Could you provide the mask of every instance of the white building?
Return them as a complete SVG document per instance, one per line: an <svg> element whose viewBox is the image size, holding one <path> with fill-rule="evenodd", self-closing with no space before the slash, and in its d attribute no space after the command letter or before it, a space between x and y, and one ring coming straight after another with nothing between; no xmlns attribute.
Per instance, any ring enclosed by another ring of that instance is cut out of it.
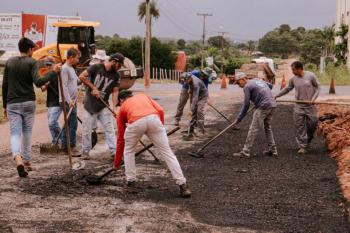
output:
<svg viewBox="0 0 350 233"><path fill-rule="evenodd" d="M338 31L342 23L343 24L350 25L350 0L336 0L336 26L336 31ZM348 51L348 56L347 65L350 69L350 54ZM348 49L350 52L350 40L348 40ZM349 30L348 37L349 39L350 37L350 32ZM338 41L336 38L336 43L339 42L339 38Z"/></svg>

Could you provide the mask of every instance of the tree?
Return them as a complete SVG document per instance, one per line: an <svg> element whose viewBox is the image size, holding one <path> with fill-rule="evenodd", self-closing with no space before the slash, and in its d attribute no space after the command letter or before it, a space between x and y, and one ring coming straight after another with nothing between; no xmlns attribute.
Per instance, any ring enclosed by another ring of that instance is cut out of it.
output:
<svg viewBox="0 0 350 233"><path fill-rule="evenodd" d="M332 52L334 48L335 41L335 37L336 33L335 30L335 26L334 24L330 26L326 26L323 28L322 35L325 43L324 54L325 57L329 57L333 52Z"/></svg>
<svg viewBox="0 0 350 233"><path fill-rule="evenodd" d="M150 32L152 32L151 28L152 24L152 19L158 19L160 17L160 13L159 9L158 9L155 1L152 1L148 4L150 4L150 11L151 19L150 28ZM146 1L145 1L141 3L140 4L138 8L138 15L140 23L144 18L145 20L146 12ZM152 38L152 33L151 36ZM145 22L146 24L146 21Z"/></svg>
<svg viewBox="0 0 350 233"><path fill-rule="evenodd" d="M250 55L252 52L254 52L254 51L256 47L256 45L255 41L249 40L247 43L247 49Z"/></svg>
<svg viewBox="0 0 350 233"><path fill-rule="evenodd" d="M301 45L301 52L300 57L301 55L301 60L305 63L312 63L318 65L320 64L320 59L322 52L322 51L325 47L325 43L322 32L320 29L313 29L315 30L311 30L307 31L304 37L303 41Z"/></svg>
<svg viewBox="0 0 350 233"><path fill-rule="evenodd" d="M228 41L222 36L213 36L208 39L208 44L211 46L219 48L224 47L226 47L230 45Z"/></svg>
<svg viewBox="0 0 350 233"><path fill-rule="evenodd" d="M334 48L334 49L335 56L337 60L335 65L346 64L348 53L348 45L347 47L348 41L348 36L347 38L348 31L349 29L347 25L343 24L342 24L339 29L336 33L336 37L337 35L339 39L339 43L336 44Z"/></svg>
<svg viewBox="0 0 350 233"><path fill-rule="evenodd" d="M186 47L186 41L183 39L179 39L177 42L177 46L178 50L184 50Z"/></svg>
<svg viewBox="0 0 350 233"><path fill-rule="evenodd" d="M282 34L286 32L290 32L291 31L291 27L287 24L284 24L280 25L279 29L278 29L281 35Z"/></svg>

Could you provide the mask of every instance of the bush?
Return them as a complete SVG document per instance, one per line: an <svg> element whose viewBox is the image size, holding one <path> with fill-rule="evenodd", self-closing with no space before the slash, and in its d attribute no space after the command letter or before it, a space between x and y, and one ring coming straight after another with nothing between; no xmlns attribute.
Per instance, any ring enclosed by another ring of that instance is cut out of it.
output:
<svg viewBox="0 0 350 233"><path fill-rule="evenodd" d="M336 66L332 63L328 63L325 69L325 73L324 74L320 74L318 70L314 71L319 78L321 84L324 85L329 85L331 81L332 78L334 78L336 85L350 85L350 73L346 65L342 65ZM309 70L312 71L314 70Z"/></svg>
<svg viewBox="0 0 350 233"><path fill-rule="evenodd" d="M242 65L249 62L249 59L245 58L231 58L226 65L225 69L225 73L231 75L235 74L235 69L239 69Z"/></svg>

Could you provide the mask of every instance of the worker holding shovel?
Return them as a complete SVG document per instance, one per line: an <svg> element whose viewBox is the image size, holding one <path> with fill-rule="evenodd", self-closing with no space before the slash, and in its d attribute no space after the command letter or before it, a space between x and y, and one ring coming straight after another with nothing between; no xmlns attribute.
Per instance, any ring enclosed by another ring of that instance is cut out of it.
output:
<svg viewBox="0 0 350 233"><path fill-rule="evenodd" d="M132 192L137 192L136 181L135 153L136 145L145 133L159 151L162 158L166 163L172 175L180 189L180 193L182 197L190 197L191 193L186 184L186 179L183 174L179 163L176 157L170 147L164 124L164 111L160 105L145 94L138 94L134 96L131 91L122 90L119 95L120 109L117 121L118 121L118 136L117 151L114 162L115 169L120 169L122 159L124 154L125 173L127 181L127 191Z"/></svg>
<svg viewBox="0 0 350 233"><path fill-rule="evenodd" d="M71 109L71 112L68 118L68 127L70 135L70 143L72 150L72 157L80 157L81 155L80 151L76 147L76 133L78 124L77 119L77 107L76 100L78 96L78 77L74 68L75 65L79 63L80 56L80 52L74 48L70 48L67 52L67 59L65 63L62 67L61 76L62 80L64 97L65 99L65 103L62 103L62 100L60 100L61 104L68 110L65 111L69 112ZM62 147L64 152L68 153L67 143L66 130L64 126L61 136Z"/></svg>
<svg viewBox="0 0 350 233"><path fill-rule="evenodd" d="M34 121L36 105L35 101L36 97L34 91L33 84L40 87L49 81L56 78L61 69L61 64L57 64L53 66L52 71L48 72L41 78L39 77L38 68L38 64L32 57L34 50L36 46L34 42L27 38L21 38L18 43L19 50L21 54L20 56L13 57L8 60L5 66L2 87L3 102L4 116L8 118L10 123L11 145L12 156L16 163L18 175L25 178L32 169L30 161L31 159L31 143L32 129Z"/></svg>
<svg viewBox="0 0 350 233"><path fill-rule="evenodd" d="M315 102L320 92L320 85L318 80L315 74L311 72L305 71L301 62L297 61L291 64L292 71L295 76L289 80L288 86L283 89L280 93L276 95L276 99L288 93L293 89L295 89L295 101L309 101L310 103L296 103L294 109L294 123L296 130L296 139L299 148L297 154L302 155L306 153L306 149L311 142L314 136L317 126L318 119L317 116L316 107L312 103Z"/></svg>
<svg viewBox="0 0 350 233"><path fill-rule="evenodd" d="M103 127L105 134L105 139L109 148L111 156L114 157L116 150L116 141L112 115L107 107L110 94L112 93L113 109L115 118L117 113L116 108L118 101L118 97L120 81L120 77L118 71L124 63L124 55L117 53L110 56L110 58L103 63L92 65L79 76L80 80L87 86L87 90L84 102L84 117L83 124L82 149L83 159L88 160L90 159L91 142L91 131L95 121L99 120Z"/></svg>
<svg viewBox="0 0 350 233"><path fill-rule="evenodd" d="M248 111L250 106L250 100L254 103L256 109L254 112L253 117L244 146L241 152L235 153L234 152L233 156L249 158L253 144L258 134L259 130L264 129L266 137L268 141L268 150L264 151L264 155L271 156L278 156L277 150L275 142L271 125L272 116L274 112L277 105L271 91L272 85L262 80L257 78L249 80L248 81L246 73L237 73L235 83L239 85L239 87L243 88L244 96L244 102L239 114L234 123L238 123L244 118Z"/></svg>

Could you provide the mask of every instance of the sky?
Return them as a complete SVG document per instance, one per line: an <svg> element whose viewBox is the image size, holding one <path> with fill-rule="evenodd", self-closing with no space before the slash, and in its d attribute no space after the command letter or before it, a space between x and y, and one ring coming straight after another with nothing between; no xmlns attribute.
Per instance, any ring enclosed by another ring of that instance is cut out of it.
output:
<svg viewBox="0 0 350 233"><path fill-rule="evenodd" d="M153 36L165 38L182 38L188 40L196 40L202 37L203 17L199 17L196 13L209 13L214 15L207 18L207 37L217 35L219 31L229 32L225 35L233 40L238 41L257 40L267 32L285 23L293 27L303 26L308 29L313 28L321 28L326 25L330 25L335 21L336 9L334 0L156 0L160 11L160 17L152 23ZM78 12L83 20L98 21L102 24L96 30L96 34L109 35L117 34L123 37L142 36L145 30L145 23L139 21L137 15L138 6L142 0L45 0L0 0L1 6L0 13L18 13L22 12L40 14L63 15L74 15Z"/></svg>

